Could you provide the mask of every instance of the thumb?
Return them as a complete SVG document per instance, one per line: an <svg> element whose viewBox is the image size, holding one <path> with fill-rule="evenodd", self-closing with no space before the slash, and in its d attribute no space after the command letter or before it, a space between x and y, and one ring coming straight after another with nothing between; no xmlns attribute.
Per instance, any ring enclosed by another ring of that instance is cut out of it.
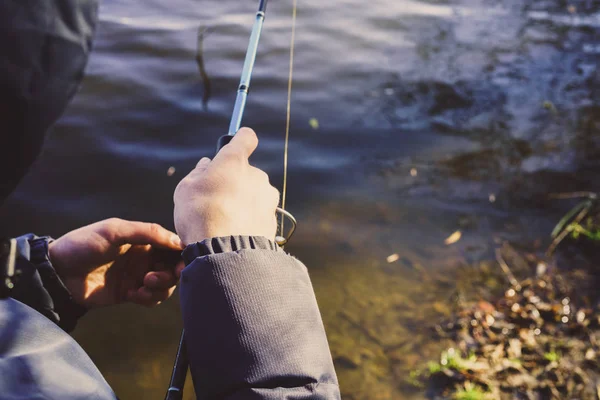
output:
<svg viewBox="0 0 600 400"><path fill-rule="evenodd" d="M241 128L233 137L229 143L223 147L223 148L215 157L215 161L224 157L235 154L247 160L258 146L258 139L256 134L251 128Z"/></svg>
<svg viewBox="0 0 600 400"><path fill-rule="evenodd" d="M174 233L155 223L137 222L122 220L111 221L112 225L112 239L119 245L127 244L138 245L145 245L149 244L155 246L168 249L178 250L182 250L184 247L179 237Z"/></svg>

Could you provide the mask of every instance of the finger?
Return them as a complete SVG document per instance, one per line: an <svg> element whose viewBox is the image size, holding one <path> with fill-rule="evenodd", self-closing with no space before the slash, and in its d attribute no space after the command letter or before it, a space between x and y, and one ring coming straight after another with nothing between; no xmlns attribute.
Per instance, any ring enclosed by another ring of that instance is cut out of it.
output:
<svg viewBox="0 0 600 400"><path fill-rule="evenodd" d="M258 145L258 140L257 136L253 130L249 128L241 128L235 135L229 144L224 147L222 151L215 156L215 160L223 158L219 155L237 154L247 160L257 147Z"/></svg>
<svg viewBox="0 0 600 400"><path fill-rule="evenodd" d="M181 251L179 250L164 249L158 248L152 248L152 256L151 267L149 270L153 271L166 270L172 270L174 266L176 266L181 259Z"/></svg>
<svg viewBox="0 0 600 400"><path fill-rule="evenodd" d="M150 272L145 275L143 283L145 287L149 288L151 290L168 289L176 285L178 279L175 274L175 272L169 271L157 271L155 272Z"/></svg>
<svg viewBox="0 0 600 400"><path fill-rule="evenodd" d="M185 269L186 265L184 261L181 261L176 265L175 270L175 275L177 279L177 280L181 279L181 274L184 269Z"/></svg>
<svg viewBox="0 0 600 400"><path fill-rule="evenodd" d="M121 220L111 221L112 236L113 242L120 245L127 244L141 245L142 244L148 244L159 247L176 250L182 250L184 247L179 237L174 233L155 223L138 222Z"/></svg>
<svg viewBox="0 0 600 400"><path fill-rule="evenodd" d="M163 290L157 291L152 291L145 287L142 287L137 290L131 290L128 297L130 302L144 306L148 307L152 307L157 305L169 298L175 290L175 287Z"/></svg>
<svg viewBox="0 0 600 400"><path fill-rule="evenodd" d="M200 159L196 166L196 170L204 170L207 168L211 161L211 159L207 157L203 157L205 158Z"/></svg>

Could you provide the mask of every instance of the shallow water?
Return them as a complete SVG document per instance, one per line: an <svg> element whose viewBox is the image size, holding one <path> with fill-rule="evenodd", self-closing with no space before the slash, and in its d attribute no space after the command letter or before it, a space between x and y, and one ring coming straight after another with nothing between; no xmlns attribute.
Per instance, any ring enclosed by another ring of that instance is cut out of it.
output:
<svg viewBox="0 0 600 400"><path fill-rule="evenodd" d="M568 204L549 198L548 193L581 190L598 190L600 144L598 78L600 7L596 1L453 1L343 0L331 2L300 0L293 99L288 208L300 219L300 227L288 250L308 264L323 313L344 395L348 399L402 399L423 396L408 391L403 381L410 370L434 355L436 344L428 342L427 326L448 311L458 269L490 257L496 244L506 239L529 247L546 245L548 233ZM0 212L1 234L19 234L28 231L56 236L78 226L112 216L158 222L172 228L172 191L201 156L211 155L217 138L226 131L256 5L254 1L203 4L186 0L132 2L104 1L94 52L81 91L47 141L43 156ZM166 388L181 325L176 298L151 311L128 306L89 313L74 332L122 399L160 399ZM269 172L272 182L281 188L291 2L270 3L244 124L256 129L262 142L252 162ZM194 59L198 26L211 28L204 42L204 57L213 90L206 110L202 105L203 85ZM459 229L463 233L459 242L448 247L443 240ZM311 117L320 121L318 130L309 125ZM398 261L387 263L390 254L399 254ZM166 176L173 165L175 176Z"/></svg>

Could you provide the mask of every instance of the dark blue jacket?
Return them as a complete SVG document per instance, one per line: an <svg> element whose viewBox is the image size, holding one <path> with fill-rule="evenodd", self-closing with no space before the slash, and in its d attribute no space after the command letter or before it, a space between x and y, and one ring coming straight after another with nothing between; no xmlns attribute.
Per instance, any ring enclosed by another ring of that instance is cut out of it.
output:
<svg viewBox="0 0 600 400"><path fill-rule="evenodd" d="M181 298L191 371L198 399L339 399L339 390L323 326L308 273L304 265L263 237L228 237L209 240L189 246L184 250L184 258L188 264L180 279ZM12 191L39 153L47 130L63 111L79 85L90 51L97 14L96 0L0 0L0 116L3 130L0 134L9 136L0 147L0 202ZM115 395L87 355L67 333L85 311L73 302L68 291L55 273L47 254L47 239L30 235L19 238L17 267L22 272L10 298L0 300L0 398L8 400L25 399L114 399Z"/></svg>
<svg viewBox="0 0 600 400"><path fill-rule="evenodd" d="M269 399L340 399L339 389L322 321L306 267L264 237L241 237L212 238L187 247L182 254L188 265L183 271L180 284L181 300L191 371L198 399ZM47 239L29 235L19 238L18 269L22 272L12 298L0 300L0 398L9 400L24 399L114 399L115 395L93 363L79 346L61 327L71 329L83 310L74 303L52 268L47 251Z"/></svg>

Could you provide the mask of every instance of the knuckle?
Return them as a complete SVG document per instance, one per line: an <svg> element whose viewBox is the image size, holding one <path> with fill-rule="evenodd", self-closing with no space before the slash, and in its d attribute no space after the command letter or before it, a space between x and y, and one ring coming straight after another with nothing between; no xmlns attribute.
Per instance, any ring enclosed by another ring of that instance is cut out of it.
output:
<svg viewBox="0 0 600 400"><path fill-rule="evenodd" d="M192 178L188 175L180 181L176 187L173 196L175 202L179 196L180 196L191 186L192 182Z"/></svg>
<svg viewBox="0 0 600 400"><path fill-rule="evenodd" d="M122 225L124 221L119 218L114 217L107 219L102 222L101 227L102 230L107 233L115 231Z"/></svg>
<svg viewBox="0 0 600 400"><path fill-rule="evenodd" d="M258 145L259 141L258 137L254 130L250 129L249 130L249 138L251 141L252 146L255 147Z"/></svg>
<svg viewBox="0 0 600 400"><path fill-rule="evenodd" d="M173 194L173 201L176 202L177 202L177 198L178 198L182 190L184 183L183 179L176 187Z"/></svg>
<svg viewBox="0 0 600 400"><path fill-rule="evenodd" d="M115 217L113 217L108 219L107 219L103 222L107 225L117 225L123 222L123 220L119 218Z"/></svg>
<svg viewBox="0 0 600 400"><path fill-rule="evenodd" d="M156 237L156 236L160 235L162 228L159 224L155 223L149 223L149 231L152 237Z"/></svg>
<svg viewBox="0 0 600 400"><path fill-rule="evenodd" d="M241 152L234 148L225 148L222 150L223 154L223 158L224 158L230 162L240 162L244 160L244 156Z"/></svg>
<svg viewBox="0 0 600 400"><path fill-rule="evenodd" d="M110 242L117 240L119 233L122 229L123 225L126 221L119 218L114 217L102 221L97 223L95 231L99 235Z"/></svg>
<svg viewBox="0 0 600 400"><path fill-rule="evenodd" d="M280 191L276 188L272 186L271 185L272 195L273 199L276 205L279 204L281 196L281 195Z"/></svg>
<svg viewBox="0 0 600 400"><path fill-rule="evenodd" d="M260 169L255 167L251 167L258 180L269 183L269 181L270 179L268 174L264 171Z"/></svg>
<svg viewBox="0 0 600 400"><path fill-rule="evenodd" d="M265 171L261 170L259 170L261 178L267 182L271 181L270 180L269 176Z"/></svg>

